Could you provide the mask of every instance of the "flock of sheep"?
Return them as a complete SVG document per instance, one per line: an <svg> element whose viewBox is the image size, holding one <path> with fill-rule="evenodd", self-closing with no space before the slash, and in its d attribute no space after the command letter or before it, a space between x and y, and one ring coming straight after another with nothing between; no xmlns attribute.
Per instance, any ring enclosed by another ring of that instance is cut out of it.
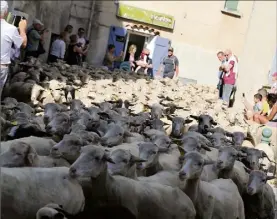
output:
<svg viewBox="0 0 277 219"><path fill-rule="evenodd" d="M180 82L168 79L150 80L147 76L117 71L113 72L91 67L69 66L61 62L52 65L42 64L37 59L32 59L27 62L19 64L3 92L4 99L1 103L1 219L100 219L104 218L139 219L276 219L276 198L269 181L276 179L276 158L277 148L264 143L257 144L251 134L245 132L247 126L241 113L221 108L221 103L217 99L217 89L198 85L184 85Z"/></svg>

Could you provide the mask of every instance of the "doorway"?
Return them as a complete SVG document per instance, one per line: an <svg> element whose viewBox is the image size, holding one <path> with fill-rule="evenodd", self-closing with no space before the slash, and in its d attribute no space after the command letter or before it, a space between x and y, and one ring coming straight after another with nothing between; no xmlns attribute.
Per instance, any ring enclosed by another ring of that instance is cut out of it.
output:
<svg viewBox="0 0 277 219"><path fill-rule="evenodd" d="M135 60L138 60L143 49L144 48L146 47L149 42L153 37L154 36L139 33L129 32L128 31L124 51L124 60L127 61L126 58L128 58L128 51L129 47L133 44L136 45L137 49L135 56Z"/></svg>

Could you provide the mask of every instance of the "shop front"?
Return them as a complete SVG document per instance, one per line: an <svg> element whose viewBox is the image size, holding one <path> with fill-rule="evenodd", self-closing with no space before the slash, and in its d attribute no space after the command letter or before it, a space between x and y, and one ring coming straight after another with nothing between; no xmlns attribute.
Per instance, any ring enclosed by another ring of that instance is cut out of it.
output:
<svg viewBox="0 0 277 219"><path fill-rule="evenodd" d="M156 12L135 7L123 4L119 4L117 10L116 16L123 21L123 27L119 27L113 26L110 29L108 44L113 44L116 48L116 55L123 51L124 51L124 59L125 59L129 46L133 44L137 46L136 58L137 60L144 47L150 49L150 56L153 61L153 69L154 75L156 71L157 71L161 61L167 54L168 48L170 46L171 42L168 38L163 38L161 33L158 29L162 29L165 31L171 31L174 29L174 25L175 21L173 16L168 15ZM117 62L117 67L119 64Z"/></svg>

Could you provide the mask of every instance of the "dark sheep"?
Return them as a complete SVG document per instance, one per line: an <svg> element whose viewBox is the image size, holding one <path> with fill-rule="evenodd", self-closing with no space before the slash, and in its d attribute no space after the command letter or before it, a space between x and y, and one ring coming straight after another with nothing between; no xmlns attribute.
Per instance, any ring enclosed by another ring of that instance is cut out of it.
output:
<svg viewBox="0 0 277 219"><path fill-rule="evenodd" d="M203 134L207 134L209 129L213 128L212 127L212 126L217 125L217 121L216 123L212 117L208 115L203 115L203 114L199 116L190 115L191 118L193 118L198 121L198 131Z"/></svg>
<svg viewBox="0 0 277 219"><path fill-rule="evenodd" d="M175 138L181 138L183 136L185 129L186 124L188 124L192 122L194 120L186 119L185 119L181 117L177 117L167 116L170 121L171 119L172 123L172 129L171 136Z"/></svg>

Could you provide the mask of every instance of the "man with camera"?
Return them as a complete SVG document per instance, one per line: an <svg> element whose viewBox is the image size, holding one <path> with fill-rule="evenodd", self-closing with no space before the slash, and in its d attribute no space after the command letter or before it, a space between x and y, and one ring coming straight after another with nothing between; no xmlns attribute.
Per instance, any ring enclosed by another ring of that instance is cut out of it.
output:
<svg viewBox="0 0 277 219"><path fill-rule="evenodd" d="M7 1L1 1L1 62L0 83L0 97L3 88L7 79L8 73L9 65L11 62L12 46L13 44L15 48L25 48L27 44L27 39L26 32L27 22L26 20L22 20L19 22L18 29L14 26L6 22L5 19L8 14L8 5Z"/></svg>
<svg viewBox="0 0 277 219"><path fill-rule="evenodd" d="M28 28L27 34L28 42L26 50L25 59L25 60L29 57L31 56L36 58L40 57L38 56L45 53L43 46L44 34L48 32L47 31L46 29L42 29L44 25L40 20L36 19L33 20L33 24L32 26Z"/></svg>

